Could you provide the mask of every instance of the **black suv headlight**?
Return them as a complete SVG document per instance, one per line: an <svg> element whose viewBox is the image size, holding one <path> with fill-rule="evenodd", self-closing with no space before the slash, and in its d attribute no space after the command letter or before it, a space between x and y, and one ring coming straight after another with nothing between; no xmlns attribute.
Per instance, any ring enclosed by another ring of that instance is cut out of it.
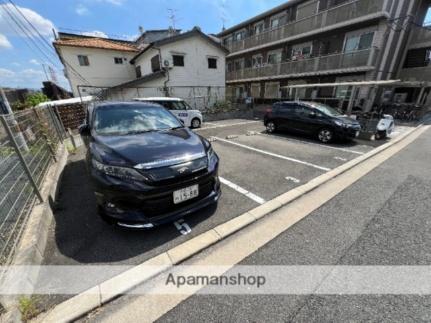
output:
<svg viewBox="0 0 431 323"><path fill-rule="evenodd" d="M93 158L92 160L92 164L94 168L98 171L110 176L122 179L128 180L132 180L141 181L146 180L148 179L136 170L132 168L125 167L115 166L104 164L98 161Z"/></svg>
<svg viewBox="0 0 431 323"><path fill-rule="evenodd" d="M211 146L208 150L207 154L208 160L208 166L209 170L213 170L215 167L219 159L217 155Z"/></svg>

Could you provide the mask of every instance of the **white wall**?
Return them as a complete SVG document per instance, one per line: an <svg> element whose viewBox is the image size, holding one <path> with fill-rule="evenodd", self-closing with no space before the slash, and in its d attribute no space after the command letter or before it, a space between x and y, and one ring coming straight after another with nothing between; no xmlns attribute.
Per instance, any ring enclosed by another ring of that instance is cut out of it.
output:
<svg viewBox="0 0 431 323"><path fill-rule="evenodd" d="M79 96L77 88L78 85L88 85L74 73L68 65L71 65L75 70L93 86L108 87L120 84L132 80L136 78L134 66L129 61L138 53L102 49L62 46L58 48L63 59L69 64L65 65L66 71L74 96ZM78 60L78 55L88 55L90 66L80 66ZM122 57L128 59L122 64L114 64L114 57ZM85 93L80 94L85 95Z"/></svg>
<svg viewBox="0 0 431 323"><path fill-rule="evenodd" d="M225 57L226 53L218 47L214 46L200 36L196 36L172 43L169 43L160 47L162 65L165 60L169 61L169 81L166 86L225 86ZM151 74L151 58L159 52L154 49L152 49L142 55L136 60L135 65L141 65L142 75ZM184 54L184 67L173 66L172 59L172 54ZM212 57L217 58L217 69L208 69L208 57ZM147 86L145 83L141 85Z"/></svg>

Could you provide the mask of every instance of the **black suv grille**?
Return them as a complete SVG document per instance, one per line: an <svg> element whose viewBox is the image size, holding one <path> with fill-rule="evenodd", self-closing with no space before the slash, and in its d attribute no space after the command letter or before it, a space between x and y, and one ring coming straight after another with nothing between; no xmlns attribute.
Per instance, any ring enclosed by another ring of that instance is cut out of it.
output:
<svg viewBox="0 0 431 323"><path fill-rule="evenodd" d="M208 161L207 157L204 157L188 162L176 165L175 165L147 170L142 170L141 173L150 179L152 185L158 186L159 185L167 185L173 183L178 182L178 180L184 180L191 179L195 177L200 175L205 174L206 170L208 166Z"/></svg>

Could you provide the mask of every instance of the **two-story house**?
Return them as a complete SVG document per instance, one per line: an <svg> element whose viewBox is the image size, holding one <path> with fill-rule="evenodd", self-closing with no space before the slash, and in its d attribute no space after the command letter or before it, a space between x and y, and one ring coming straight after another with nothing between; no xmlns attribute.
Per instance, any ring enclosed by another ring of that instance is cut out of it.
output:
<svg viewBox="0 0 431 323"><path fill-rule="evenodd" d="M65 33L59 33L58 38L53 44L62 63L63 63L65 75L69 82L73 93L75 97L80 95L78 86L110 87L125 82L134 78L135 74L134 66L130 64L131 59L140 51L134 42L123 41L115 39L109 39ZM86 93L81 93L81 95L86 95Z"/></svg>
<svg viewBox="0 0 431 323"><path fill-rule="evenodd" d="M75 96L93 94L102 99L119 100L129 100L137 97L154 96L175 96L200 102L199 106L207 106L209 97L213 102L225 98L225 58L228 52L216 37L204 33L196 26L190 31L182 33L178 30L156 31L146 31L134 42L67 34L60 34L54 45L65 68L65 72Z"/></svg>
<svg viewBox="0 0 431 323"><path fill-rule="evenodd" d="M396 26L408 23L408 17L416 13L418 0L292 0L225 30L218 34L230 52L227 58L227 73L226 77L227 95L235 97L252 97L258 100L267 100L283 98L292 99L336 100L339 105L346 105L354 95L355 105L370 109L379 93L372 87L364 87L352 94L352 87L347 86L312 88L289 88L289 85L326 83L333 83L388 80L396 76L400 62L400 53L408 35Z"/></svg>
<svg viewBox="0 0 431 323"><path fill-rule="evenodd" d="M202 32L196 27L190 31L157 41L149 44L132 58L130 62L135 67L136 79L111 88L110 93L111 97L115 91L120 91L123 98L129 98L139 96L175 96L183 98L198 98L202 96L224 99L225 86L225 57L228 52L217 39Z"/></svg>

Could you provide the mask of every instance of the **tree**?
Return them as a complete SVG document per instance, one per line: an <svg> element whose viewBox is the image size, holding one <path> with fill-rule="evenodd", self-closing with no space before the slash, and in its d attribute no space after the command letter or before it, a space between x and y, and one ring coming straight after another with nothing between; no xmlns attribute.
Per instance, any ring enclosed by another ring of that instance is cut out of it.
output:
<svg viewBox="0 0 431 323"><path fill-rule="evenodd" d="M49 99L45 94L38 92L36 93L30 94L26 97L25 104L29 107L34 107L43 102L49 101Z"/></svg>

